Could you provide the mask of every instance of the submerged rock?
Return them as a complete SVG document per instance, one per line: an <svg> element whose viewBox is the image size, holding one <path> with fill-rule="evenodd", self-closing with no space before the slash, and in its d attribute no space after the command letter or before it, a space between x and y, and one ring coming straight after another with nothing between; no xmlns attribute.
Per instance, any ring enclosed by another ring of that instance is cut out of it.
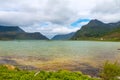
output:
<svg viewBox="0 0 120 80"><path fill-rule="evenodd" d="M120 49L116 49L119 50L120 50Z"/></svg>

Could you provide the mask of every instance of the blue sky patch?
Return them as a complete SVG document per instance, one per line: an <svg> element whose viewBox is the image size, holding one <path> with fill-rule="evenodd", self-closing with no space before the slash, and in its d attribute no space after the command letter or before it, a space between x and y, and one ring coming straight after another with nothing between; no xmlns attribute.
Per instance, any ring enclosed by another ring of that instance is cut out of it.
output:
<svg viewBox="0 0 120 80"><path fill-rule="evenodd" d="M91 20L89 19L78 19L78 20L72 23L71 26L75 27L82 26L81 24L80 26L80 23L85 22L89 22Z"/></svg>

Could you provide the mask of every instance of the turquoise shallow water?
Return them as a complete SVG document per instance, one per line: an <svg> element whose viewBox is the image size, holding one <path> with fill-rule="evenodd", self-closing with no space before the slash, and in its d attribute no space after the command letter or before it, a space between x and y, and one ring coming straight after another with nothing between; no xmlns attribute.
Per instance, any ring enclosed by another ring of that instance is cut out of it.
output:
<svg viewBox="0 0 120 80"><path fill-rule="evenodd" d="M0 56L18 56L27 57L31 56L33 57L37 57L52 58L50 59L55 58L69 58L74 60L77 59L81 59L85 58L86 59L88 58L94 61L105 60L119 60L120 56L120 50L117 49L120 49L120 42L105 42L89 41L47 41L31 40L23 40L17 41L17 40L15 41L0 41Z"/></svg>

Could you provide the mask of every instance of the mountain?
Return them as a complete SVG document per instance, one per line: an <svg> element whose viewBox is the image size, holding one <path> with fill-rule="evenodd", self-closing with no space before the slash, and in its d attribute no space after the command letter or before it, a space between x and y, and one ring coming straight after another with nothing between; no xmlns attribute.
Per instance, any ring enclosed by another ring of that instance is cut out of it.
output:
<svg viewBox="0 0 120 80"><path fill-rule="evenodd" d="M34 32L36 33L21 33L15 34L17 40L18 39L23 39L36 40L47 40L49 39L45 37L45 36L38 32Z"/></svg>
<svg viewBox="0 0 120 80"><path fill-rule="evenodd" d="M117 31L118 32L117 35L120 31L119 32L120 28L119 30L120 26L120 22L114 23L104 23L100 21L95 19L96 20L92 20L86 25L82 26L82 28L75 33L75 35L70 39L75 40L108 40L107 36L111 36L110 35L115 33ZM115 37L116 38L119 36Z"/></svg>
<svg viewBox="0 0 120 80"><path fill-rule="evenodd" d="M47 38L43 35L42 34L37 32L33 33L28 33L23 30L20 28L16 26L0 26L0 40L13 40L20 39L18 40L22 39L25 40L23 39L30 40L28 39L35 40L48 40L48 38Z"/></svg>
<svg viewBox="0 0 120 80"><path fill-rule="evenodd" d="M25 31L20 28L16 26L1 26L0 24L0 33L3 32L4 33L8 32L17 33L24 33Z"/></svg>
<svg viewBox="0 0 120 80"><path fill-rule="evenodd" d="M115 23L116 27L115 25L116 28L107 34L103 36L103 39L106 40L119 41L120 41L120 21L118 24L117 22L117 26Z"/></svg>
<svg viewBox="0 0 120 80"><path fill-rule="evenodd" d="M74 32L71 33L62 35L57 35L52 38L52 40L68 40L73 37L73 35L76 33Z"/></svg>

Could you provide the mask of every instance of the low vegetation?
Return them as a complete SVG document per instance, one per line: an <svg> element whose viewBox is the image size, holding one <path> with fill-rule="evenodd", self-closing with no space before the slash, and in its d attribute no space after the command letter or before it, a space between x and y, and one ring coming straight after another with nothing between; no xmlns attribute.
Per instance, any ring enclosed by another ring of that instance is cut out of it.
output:
<svg viewBox="0 0 120 80"><path fill-rule="evenodd" d="M120 63L119 65L116 61L115 63L106 62L103 67L100 73L100 78L92 78L91 76L82 74L81 72L72 72L67 70L51 71L33 71L21 70L11 65L0 65L0 80L120 80Z"/></svg>
<svg viewBox="0 0 120 80"><path fill-rule="evenodd" d="M120 64L116 62L114 63L109 62L107 61L104 65L102 70L100 74L101 78L104 80L120 80Z"/></svg>
<svg viewBox="0 0 120 80"><path fill-rule="evenodd" d="M73 72L65 70L60 70L55 72L53 71L50 72L46 71L42 71L38 72L32 71L20 70L17 68L15 68L11 66L6 65L8 66L4 65L5 66L1 65L0 68L0 80L99 80L97 79L89 77L91 76L85 75L84 75L80 72Z"/></svg>

